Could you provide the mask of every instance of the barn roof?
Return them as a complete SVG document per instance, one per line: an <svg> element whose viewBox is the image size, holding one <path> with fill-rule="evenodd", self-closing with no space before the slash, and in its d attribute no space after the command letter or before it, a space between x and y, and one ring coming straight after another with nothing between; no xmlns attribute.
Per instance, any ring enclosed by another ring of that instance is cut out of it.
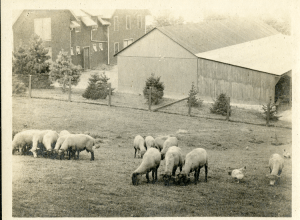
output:
<svg viewBox="0 0 300 220"><path fill-rule="evenodd" d="M196 54L198 57L216 61L242 67L260 71L277 75L281 75L292 69L293 63L293 42L291 37L281 34L277 34L272 36L263 38L256 40L223 48L202 53Z"/></svg>
<svg viewBox="0 0 300 220"><path fill-rule="evenodd" d="M157 29L182 46L191 52L195 54L229 46L246 42L274 35L279 33L276 30L259 20L237 19L224 19L226 20L210 21L204 22L196 24L187 24L183 25L171 26L158 27Z"/></svg>

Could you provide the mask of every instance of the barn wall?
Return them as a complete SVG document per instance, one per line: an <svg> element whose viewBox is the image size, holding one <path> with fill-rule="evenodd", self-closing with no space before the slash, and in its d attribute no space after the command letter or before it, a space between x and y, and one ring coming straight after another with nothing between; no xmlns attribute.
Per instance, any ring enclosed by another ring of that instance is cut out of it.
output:
<svg viewBox="0 0 300 220"><path fill-rule="evenodd" d="M274 75L269 74L247 69L226 64L216 62L199 58L198 61L198 86L199 94L204 100L211 101L215 99L220 93L225 93L230 96L233 103L256 104L266 104L269 100L270 95L274 101L276 79Z"/></svg>
<svg viewBox="0 0 300 220"><path fill-rule="evenodd" d="M193 81L196 85L197 77L197 59L162 58L164 59L157 58L135 57L127 57L120 56L118 59L118 90L122 92L143 94L143 88L144 88L146 79L152 74L150 73L155 73L155 76L161 76L161 81L165 83L164 97L178 97L176 98L186 97L191 87Z"/></svg>

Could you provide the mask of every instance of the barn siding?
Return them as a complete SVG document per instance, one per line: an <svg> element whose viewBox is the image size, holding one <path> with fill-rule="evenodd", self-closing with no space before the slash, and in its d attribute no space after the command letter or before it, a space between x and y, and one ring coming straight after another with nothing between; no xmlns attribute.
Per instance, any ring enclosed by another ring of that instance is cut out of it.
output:
<svg viewBox="0 0 300 220"><path fill-rule="evenodd" d="M153 73L157 76L161 76L161 81L164 83L165 87L164 93L166 97L186 97L191 87L193 81L196 85L197 79L197 59L188 59L168 58L160 59L162 58L130 57L118 56L118 67L119 71L118 84L118 90L123 92L134 93L138 93L142 94L146 79L151 76L151 73Z"/></svg>
<svg viewBox="0 0 300 220"><path fill-rule="evenodd" d="M236 103L259 104L264 104L268 102L270 95L274 101L275 89L275 78L273 75L256 71L234 66L203 59L199 58L198 61L198 86L199 94L204 100L211 101L215 99L221 93L225 93L231 97L231 101Z"/></svg>

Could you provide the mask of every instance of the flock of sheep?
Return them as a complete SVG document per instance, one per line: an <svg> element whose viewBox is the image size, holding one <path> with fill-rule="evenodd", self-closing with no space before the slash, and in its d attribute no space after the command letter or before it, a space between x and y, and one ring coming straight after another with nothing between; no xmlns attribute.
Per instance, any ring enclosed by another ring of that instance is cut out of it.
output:
<svg viewBox="0 0 300 220"><path fill-rule="evenodd" d="M50 156L50 155L59 156L61 160L65 155L69 155L69 159L77 153L77 159L79 159L79 152L85 150L91 153L91 160L94 160L94 152L93 145L96 148L100 147L99 140L95 139L87 134L72 134L66 130L61 131L59 134L55 131L49 130L26 130L16 134L13 139L12 146L12 153L18 150L21 154L32 153L35 158L39 154Z"/></svg>
<svg viewBox="0 0 300 220"><path fill-rule="evenodd" d="M143 160L139 167L132 173L132 181L133 185L137 185L142 175L146 173L147 182L149 182L149 172L152 172L153 184L157 179L157 170L159 167L161 160L165 160L165 170L163 176L163 178L165 185L169 185L171 179L174 183L179 184L183 182L186 185L190 180L190 173L194 172L194 182L196 185L199 179L200 170L204 165L205 169L205 182L207 182L208 164L208 156L206 150L202 148L197 148L188 153L184 160L181 150L178 146L178 141L176 137L166 136L162 136L155 139L151 136L143 137L139 135L134 138L135 158L137 152ZM284 164L284 160L282 156L278 154L272 154L269 160L269 164L270 174L266 176L270 179L270 185L274 185L275 183L280 177ZM235 169L227 173L235 179L239 180L243 179L246 166L239 169ZM290 158L289 153L284 150L284 157ZM175 174L178 167L180 171L176 178Z"/></svg>
<svg viewBox="0 0 300 220"><path fill-rule="evenodd" d="M205 182L207 182L208 166L208 156L206 150L202 148L197 148L188 153L184 159L181 150L178 146L178 138L171 136L160 136L155 139L151 136L144 137L137 135L134 140L135 157L138 155L142 160L141 164L132 174L132 184L137 186L141 179L142 175L146 173L147 182L150 182L148 173L152 172L152 181L154 184L157 180L157 171L162 160L165 160L165 172L162 174L165 185L170 185L171 180L177 184L183 183L186 185L190 180L190 173L194 172L194 183L197 184L201 168L205 166ZM18 150L21 154L30 153L35 157L39 154L58 157L62 159L67 155L69 159L73 156L74 158L79 159L79 153L84 150L91 153L91 160L94 160L94 148L99 148L101 140L92 137L86 134L72 134L64 129L59 134L55 131L49 130L26 130L16 134L13 139L12 146L12 153ZM278 154L272 154L269 160L269 164L270 174L266 176L270 179L270 185L274 185L280 176L284 165L284 160L282 156ZM238 180L243 179L245 167L229 171L229 175ZM284 150L284 157L290 158L289 153ZM180 172L176 177L175 174L178 167Z"/></svg>

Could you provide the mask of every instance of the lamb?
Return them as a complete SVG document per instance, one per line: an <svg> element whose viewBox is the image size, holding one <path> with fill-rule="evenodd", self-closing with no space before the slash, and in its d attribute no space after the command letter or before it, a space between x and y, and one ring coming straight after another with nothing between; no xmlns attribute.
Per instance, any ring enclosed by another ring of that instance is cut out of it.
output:
<svg viewBox="0 0 300 220"><path fill-rule="evenodd" d="M137 150L139 155L140 153L140 157L143 158L143 156L146 152L147 148L145 146L145 142L143 137L139 135L137 135L134 140L134 146L135 152L134 159L136 156Z"/></svg>
<svg viewBox="0 0 300 220"><path fill-rule="evenodd" d="M156 138L155 139L155 143L157 150L158 148L160 152L163 148L163 145L166 140L167 140L169 136L160 136Z"/></svg>
<svg viewBox="0 0 300 220"><path fill-rule="evenodd" d="M244 178L244 172L246 169L246 167L246 166L239 169L235 169L231 171L228 172L228 174L232 176L232 178L236 179L238 180L238 184L240 180Z"/></svg>
<svg viewBox="0 0 300 220"><path fill-rule="evenodd" d="M147 150L151 148L156 148L155 141L153 137L152 136L148 136L145 138L145 142L146 148Z"/></svg>
<svg viewBox="0 0 300 220"><path fill-rule="evenodd" d="M16 150L20 150L19 151L22 155L27 147L28 149L31 145L32 147L33 136L37 134L41 130L26 130L18 133L14 136L12 143L12 153L13 155Z"/></svg>
<svg viewBox="0 0 300 220"><path fill-rule="evenodd" d="M163 173L163 178L165 185L169 185L170 180L173 179L173 183L175 180L175 173L178 166L180 169L180 173L182 170L183 162L183 158L180 147L175 146L171 146L173 147L170 147L165 156L166 165L164 175Z"/></svg>
<svg viewBox="0 0 300 220"><path fill-rule="evenodd" d="M179 182L180 184L182 180L183 181L185 185L186 185L189 180L189 178L187 178L191 172L195 171L194 177L195 177L194 181L195 185L199 179L200 170L204 165L205 167L205 182L207 182L208 164L208 156L206 150L202 148L197 148L193 150L186 155L184 167L183 166L182 173L181 171L178 175Z"/></svg>
<svg viewBox="0 0 300 220"><path fill-rule="evenodd" d="M270 174L266 176L268 177L270 181L270 185L274 185L276 181L280 178L280 175L284 166L284 160L281 155L274 153L276 154L272 154L269 160L269 164Z"/></svg>
<svg viewBox="0 0 300 220"><path fill-rule="evenodd" d="M163 160L165 156L165 155L169 148L173 146L177 146L178 148L178 139L175 137L168 137L168 139L164 142L162 151L161 152L161 160Z"/></svg>
<svg viewBox="0 0 300 220"><path fill-rule="evenodd" d="M155 148L151 148L147 150L147 151L144 155L141 165L132 173L132 181L133 185L138 185L138 183L140 180L142 175L146 173L147 183L149 183L149 172L153 171L152 172L152 179L153 179L152 183L154 184L157 179L157 170L159 167L161 159L161 156L159 150Z"/></svg>
<svg viewBox="0 0 300 220"><path fill-rule="evenodd" d="M85 150L88 152L91 152L91 160L94 160L94 151L93 146L97 145L96 144L96 140L90 136L89 135L81 134L73 134L75 135L71 135L67 136L61 147L58 151L58 155L61 156L65 151L69 149L72 153L73 152L77 151L77 159L79 159L79 152ZM71 154L70 153L69 156L69 160L71 156Z"/></svg>

